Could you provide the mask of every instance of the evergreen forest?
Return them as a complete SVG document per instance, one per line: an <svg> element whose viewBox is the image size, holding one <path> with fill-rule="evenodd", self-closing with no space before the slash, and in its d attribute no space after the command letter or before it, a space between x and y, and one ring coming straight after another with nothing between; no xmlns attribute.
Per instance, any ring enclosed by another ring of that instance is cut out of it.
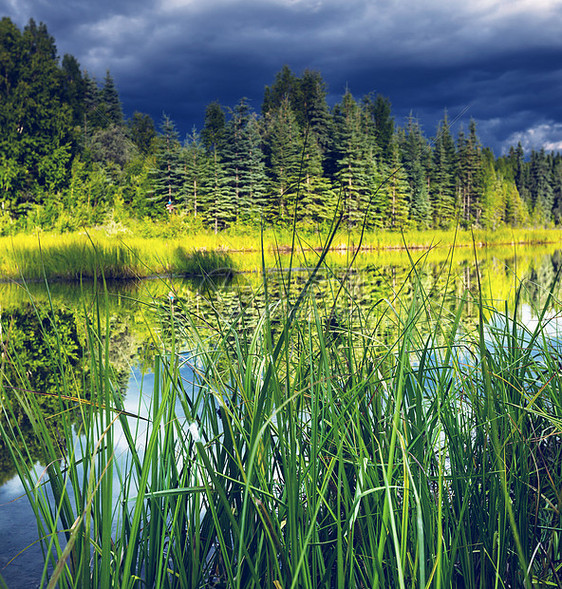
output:
<svg viewBox="0 0 562 589"><path fill-rule="evenodd" d="M343 226L386 230L519 227L549 227L562 224L562 155L539 150L525 153L520 143L500 158L480 143L475 121L454 132L446 111L432 138L425 135L419 121L411 115L402 127L395 122L389 99L375 92L357 99L348 90L334 107L328 106L326 85L319 72L307 70L298 76L285 65L266 88L259 113L243 97L231 108L212 101L206 108L203 126L182 137L169 115L155 123L149 115L137 112L126 120L115 83L109 71L101 82L82 69L73 55L58 56L56 45L45 24L31 20L21 31L8 17L0 20L0 236L38 228L62 231L134 219L165 220L175 216L189 227L219 231L230 228L297 223L315 228L329 222L337 215L343 215Z"/></svg>

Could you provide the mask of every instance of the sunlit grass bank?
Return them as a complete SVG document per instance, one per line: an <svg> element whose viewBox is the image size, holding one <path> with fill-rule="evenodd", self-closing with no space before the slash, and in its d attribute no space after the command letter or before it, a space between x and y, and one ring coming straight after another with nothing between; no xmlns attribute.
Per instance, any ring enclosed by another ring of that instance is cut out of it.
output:
<svg viewBox="0 0 562 589"><path fill-rule="evenodd" d="M534 312L533 322L521 320L518 298L512 311L498 301L493 307L481 290L460 292L453 307L445 303L449 286L446 280L440 297L429 297L419 274L425 259L415 260L397 293L364 309L345 283L332 278L332 291L343 303L336 309L328 299L315 297L316 273L322 269L323 259L298 284L293 273L285 275L280 296L273 297L267 271L257 289L266 302L252 322L248 302L227 318L217 309L212 321L202 321L197 308L181 298L153 303L161 321L152 385L144 384L145 405L127 413L109 361L107 321L94 311L87 326L88 395L72 378L71 359L54 337L49 340L61 406L72 401L81 411L79 438L70 421L55 435L38 407L15 343L4 337L0 391L3 415L0 426L37 517L38 533L45 551L43 586L78 587L304 587L435 588L539 587L561 586L562 380L559 368L561 326L548 301ZM44 440L46 469L40 481L27 458L25 437L15 407L23 407L36 435ZM476 306L479 318L476 327L462 328L461 318L467 304Z"/></svg>
<svg viewBox="0 0 562 589"><path fill-rule="evenodd" d="M233 268L228 252L221 249L209 250L194 247L188 240L145 239L130 237L126 238L107 236L99 232L88 234L68 234L62 235L20 236L0 239L0 249L3 253L0 259L0 275L4 278L49 279L78 280L104 276L107 280L140 278L154 275L169 274L191 276L232 272Z"/></svg>
<svg viewBox="0 0 562 589"><path fill-rule="evenodd" d="M109 235L103 228L85 233L22 235L0 238L0 277L6 279L14 278L75 280L103 275L108 279L127 279L166 274L183 275L197 275L229 273L235 270L255 270L261 266L262 241L268 265L276 265L277 255L289 252L294 242L296 257L295 264L314 264L327 239L327 233L308 231L295 243L287 230L267 230L262 237L257 231L246 233L237 232L207 233L170 237L137 237L131 230ZM338 231L331 242L333 253L331 259L334 263L345 264L359 244L367 252L404 251L402 258L407 259L406 247L411 250L432 248L440 250L445 258L452 243L461 248L493 246L511 247L562 243L562 230L508 230L464 232L445 231L400 233L382 232L366 233L363 237L358 233ZM230 253L248 253L236 265Z"/></svg>

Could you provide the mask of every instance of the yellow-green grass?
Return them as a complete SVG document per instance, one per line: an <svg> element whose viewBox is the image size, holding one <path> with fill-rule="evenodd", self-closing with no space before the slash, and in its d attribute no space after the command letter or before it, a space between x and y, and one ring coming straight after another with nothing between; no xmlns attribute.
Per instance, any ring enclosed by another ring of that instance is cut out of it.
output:
<svg viewBox="0 0 562 589"><path fill-rule="evenodd" d="M195 247L188 238L178 239L164 239L108 236L100 232L76 233L61 235L43 235L37 236L23 235L0 239L0 275L5 279L18 278L39 279L43 278L73 280L103 276L107 279L130 279L162 274L178 274L193 275L208 272L233 270L228 255L220 248L210 250Z"/></svg>
<svg viewBox="0 0 562 589"><path fill-rule="evenodd" d="M260 235L259 231L244 233L239 230L219 233L202 232L176 237L140 237L129 231L111 235L102 229L94 229L86 233L20 235L0 238L0 276L5 279L24 277L28 279L77 279L103 275L108 279L126 279L166 274L191 275L235 270L252 270L261 268L262 262L261 248L263 243L267 266L275 265L278 255L289 254L293 243L295 257L289 262L293 265L313 264L326 239L325 233L309 231L301 233L295 241L285 229L270 229ZM505 251L523 245L562 243L562 230L503 229L496 231L419 231L402 234L394 232L368 232L363 237L357 232L338 231L333 239L330 260L336 264L344 264L351 259L352 252L360 245L364 251L379 252L383 259L396 259L396 251L403 251L398 256L408 263L406 247L412 250L434 248L446 256L452 243L471 257L474 242L478 247L502 246ZM231 254L245 252L235 265Z"/></svg>

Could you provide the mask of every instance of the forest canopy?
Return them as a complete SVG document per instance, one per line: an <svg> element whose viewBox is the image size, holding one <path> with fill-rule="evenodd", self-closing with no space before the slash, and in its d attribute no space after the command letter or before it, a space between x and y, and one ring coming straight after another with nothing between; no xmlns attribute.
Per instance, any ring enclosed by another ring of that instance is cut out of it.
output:
<svg viewBox="0 0 562 589"><path fill-rule="evenodd" d="M551 226L562 223L562 156L542 150L525 154L520 143L500 158L481 145L474 120L454 133L446 112L433 137L427 139L418 120L411 115L402 127L396 123L388 97L373 93L356 99L349 90L331 108L326 101L327 89L320 72L306 70L298 76L284 65L270 86L266 86L260 111L254 111L245 97L228 109L214 101L206 107L203 127L181 137L172 119L165 114L156 125L149 115L137 112L126 120L115 83L109 70L100 83L70 55L60 57L45 24L31 21L21 31L8 17L0 20L0 235L37 227L61 231L135 218L166 219L173 215L182 216L186 223L219 231L228 227L291 223L295 215L302 225L316 226L328 223L338 214L350 229L365 221L367 228L397 230L460 227Z"/></svg>

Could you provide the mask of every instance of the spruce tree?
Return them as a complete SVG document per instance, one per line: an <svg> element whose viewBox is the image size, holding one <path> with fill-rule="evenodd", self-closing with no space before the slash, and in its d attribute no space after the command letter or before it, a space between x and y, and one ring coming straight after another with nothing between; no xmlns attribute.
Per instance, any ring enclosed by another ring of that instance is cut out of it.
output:
<svg viewBox="0 0 562 589"><path fill-rule="evenodd" d="M86 150L89 145L89 141L94 131L105 126L104 115L101 105L101 96L96 79L85 70L83 78L84 82L84 111L83 118L82 141L83 146Z"/></svg>
<svg viewBox="0 0 562 589"><path fill-rule="evenodd" d="M462 220L465 226L469 227L475 224L479 226L482 214L482 169L481 146L477 135L475 121L471 120L469 127L469 134L467 138L462 130L458 133L457 148L457 185L461 210Z"/></svg>
<svg viewBox="0 0 562 589"><path fill-rule="evenodd" d="M530 190L531 179L530 174L530 166L525 160L524 149L519 141L515 149L512 147L509 152L509 159L513 172L513 177L518 191L528 210L532 210L532 198Z"/></svg>
<svg viewBox="0 0 562 589"><path fill-rule="evenodd" d="M236 204L233 192L229 188L229 179L222 158L221 151L224 145L226 118L223 110L219 102L215 101L208 105L206 109L204 126L201 135L202 141L210 157L210 173L203 191L205 209L207 222L211 225L216 233L221 229L235 221L236 209Z"/></svg>
<svg viewBox="0 0 562 589"><path fill-rule="evenodd" d="M181 145L179 141L178 134L174 122L164 114L161 126L161 133L158 139L155 151L154 164L150 176L152 186L148 200L152 205L152 214L159 217L169 214L183 201L184 177L185 170Z"/></svg>
<svg viewBox="0 0 562 589"><path fill-rule="evenodd" d="M297 120L301 128L307 130L320 152L322 159L328 150L331 140L331 117L326 100L326 86L320 73L306 69L296 85L297 89L296 94L291 104Z"/></svg>
<svg viewBox="0 0 562 589"><path fill-rule="evenodd" d="M403 230L407 229L410 210L411 190L406 170L402 163L402 156L400 148L398 134L394 133L388 147L390 156L387 164L384 164L384 189L388 197L388 205L386 218L384 219L383 226L390 229L397 230Z"/></svg>
<svg viewBox="0 0 562 589"><path fill-rule="evenodd" d="M419 229L428 229L432 223L432 214L429 196L427 172L425 164L429 157L430 149L421 131L418 121L410 114L408 120L402 152L404 165L410 186L410 218L414 226Z"/></svg>
<svg viewBox="0 0 562 589"><path fill-rule="evenodd" d="M297 215L298 220L309 224L318 225L330 222L336 213L336 197L331 184L324 174L322 164L323 157L321 148L317 142L317 136L310 131L305 136L303 141L302 178L300 185Z"/></svg>
<svg viewBox="0 0 562 589"><path fill-rule="evenodd" d="M554 192L552 186L552 182L551 169L544 148L539 151L532 151L530 161L531 187L530 185L531 198L533 206L533 222L538 225L548 225L552 220L552 213L554 202Z"/></svg>
<svg viewBox="0 0 562 589"><path fill-rule="evenodd" d="M380 156L384 162L388 163L394 155L393 152L394 147L390 147L394 134L394 120L391 114L391 104L389 99L377 94L374 99L370 94L364 98L364 106L368 117L372 125L372 130L374 137Z"/></svg>
<svg viewBox="0 0 562 589"><path fill-rule="evenodd" d="M245 223L259 219L264 205L265 185L265 174L261 141L255 115L250 108L246 99L242 99L232 112L232 116L225 128L225 134L221 153L227 175L227 181L234 198L235 209L234 222L241 221Z"/></svg>
<svg viewBox="0 0 562 589"><path fill-rule="evenodd" d="M183 205L184 209L193 214L194 218L205 216L205 211L203 205L204 198L202 198L203 187L209 185L209 157L202 144L200 135L194 127L191 133L187 138L185 145L185 179L184 200Z"/></svg>
<svg viewBox="0 0 562 589"><path fill-rule="evenodd" d="M341 190L344 217L349 227L356 226L362 222L365 216L370 210L371 198L375 193L377 185L376 166L374 148L365 131L365 123L362 111L351 94L347 91L341 102L334 107L334 140L332 157L336 187ZM367 226L372 225L372 220L367 218ZM380 191L375 195L381 197ZM376 207L379 211L383 207Z"/></svg>
<svg viewBox="0 0 562 589"><path fill-rule="evenodd" d="M103 108L104 122L106 127L112 125L120 126L124 123L122 107L118 92L113 79L108 69L107 70L100 96L102 110Z"/></svg>
<svg viewBox="0 0 562 589"><path fill-rule="evenodd" d="M262 115L266 117L272 114L280 108L284 100L287 99L297 123L302 131L314 135L314 140L323 155L328 151L331 139L331 116L326 100L326 85L319 72L307 69L303 73L301 77L296 76L286 64L277 75L272 87L266 87L262 107Z"/></svg>
<svg viewBox="0 0 562 589"><path fill-rule="evenodd" d="M264 92L264 97L262 105L262 115L266 116L278 110L284 101L288 100L291 107L294 107L295 98L297 94L298 79L291 70L288 65L284 65L281 70L277 73L275 80L271 87L266 86Z"/></svg>
<svg viewBox="0 0 562 589"><path fill-rule="evenodd" d="M288 97L283 99L279 108L270 112L266 118L266 145L268 161L269 183L268 198L266 213L268 219L275 222L289 223L291 221L297 196L300 190L303 177L303 136L289 101Z"/></svg>
<svg viewBox="0 0 562 589"><path fill-rule="evenodd" d="M454 141L450 131L447 114L446 112L444 118L439 125L434 143L432 167L430 196L433 214L434 226L440 228L447 228L452 226L455 222L457 207L455 184L456 160L456 154Z"/></svg>
<svg viewBox="0 0 562 589"><path fill-rule="evenodd" d="M261 223L264 216L267 203L266 192L267 194L267 178L265 166L265 158L263 150L262 141L259 122L255 113L251 113L246 127L245 144L247 156L246 179L246 197L248 204L250 213L243 215L249 223Z"/></svg>
<svg viewBox="0 0 562 589"><path fill-rule="evenodd" d="M562 223L562 155L559 153L551 157L551 174L553 194L553 217L556 224L558 225Z"/></svg>

